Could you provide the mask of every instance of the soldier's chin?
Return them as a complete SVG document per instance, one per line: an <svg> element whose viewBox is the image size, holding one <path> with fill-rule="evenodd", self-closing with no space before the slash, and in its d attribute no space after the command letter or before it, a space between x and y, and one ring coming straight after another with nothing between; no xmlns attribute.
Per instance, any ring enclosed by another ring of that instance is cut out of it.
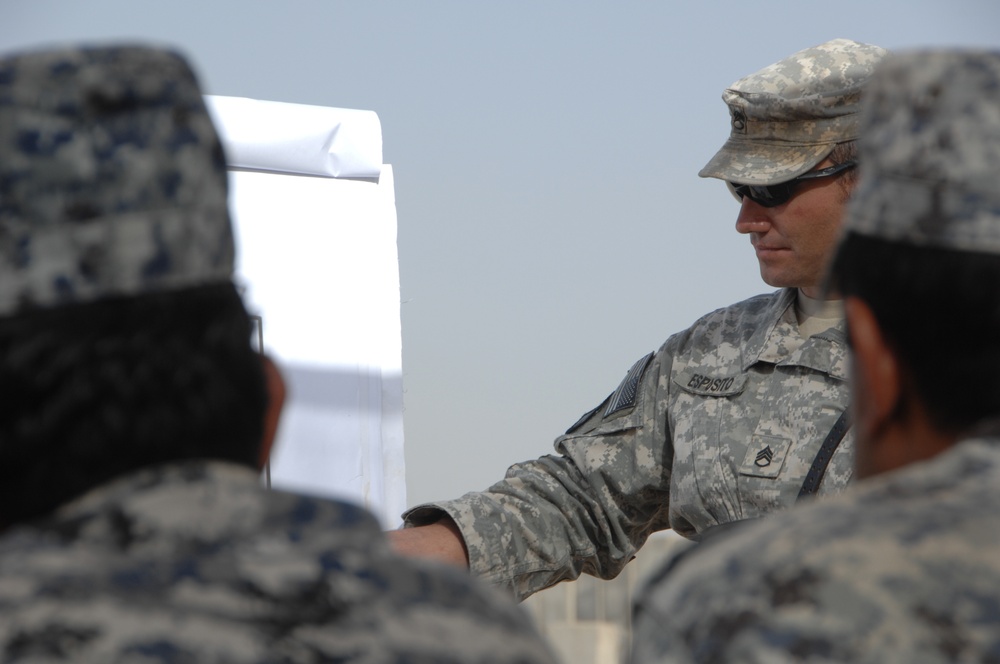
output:
<svg viewBox="0 0 1000 664"><path fill-rule="evenodd" d="M761 264L759 272L762 280L766 285L776 288L783 288L792 286L786 278L765 266L766 265Z"/></svg>
<svg viewBox="0 0 1000 664"><path fill-rule="evenodd" d="M763 282L769 286L776 288L810 288L816 284L803 283L804 280L790 275L781 270L776 269L772 266L768 266L762 263L760 264L760 275Z"/></svg>

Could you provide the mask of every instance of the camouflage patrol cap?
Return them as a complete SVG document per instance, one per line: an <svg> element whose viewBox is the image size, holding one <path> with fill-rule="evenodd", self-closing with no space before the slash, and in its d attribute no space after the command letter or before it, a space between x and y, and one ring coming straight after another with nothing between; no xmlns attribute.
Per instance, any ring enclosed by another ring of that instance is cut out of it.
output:
<svg viewBox="0 0 1000 664"><path fill-rule="evenodd" d="M1000 51L938 51L911 52L887 59L874 75L862 120L862 137L859 143L863 167L846 215L844 230L867 236L940 248L1000 254Z"/></svg>
<svg viewBox="0 0 1000 664"><path fill-rule="evenodd" d="M55 306L226 281L233 271L234 247L227 207L227 187L224 155L194 76L184 59L173 52L136 46L116 46L28 52L0 59L0 317L31 308Z"/></svg>
<svg viewBox="0 0 1000 664"><path fill-rule="evenodd" d="M797 53L733 83L722 95L731 115L731 135L725 144L699 173L700 177L712 177L740 184L771 185L787 181L809 171L827 157L837 143L858 138L858 116L862 91L875 66L888 52L879 47L844 39L836 39Z"/></svg>

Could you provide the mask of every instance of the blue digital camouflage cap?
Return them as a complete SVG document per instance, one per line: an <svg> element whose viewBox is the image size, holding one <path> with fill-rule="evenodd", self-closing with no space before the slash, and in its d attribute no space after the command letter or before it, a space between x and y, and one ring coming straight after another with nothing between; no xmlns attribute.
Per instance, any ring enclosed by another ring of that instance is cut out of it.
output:
<svg viewBox="0 0 1000 664"><path fill-rule="evenodd" d="M847 211L844 230L862 235L932 247L1000 254L1000 52L940 50L904 53L888 59L874 74L862 119L862 137L859 143L862 167L859 179Z"/></svg>
<svg viewBox="0 0 1000 664"><path fill-rule="evenodd" d="M194 75L185 60L173 52L136 46L116 46L28 52L0 59L0 315L7 316L32 308L88 302L102 298L184 288L229 280L234 266L234 245L228 212L225 158Z"/></svg>
<svg viewBox="0 0 1000 664"><path fill-rule="evenodd" d="M863 89L876 65L887 53L886 49L845 39L836 39L803 50L737 81L724 91L723 98L730 111L731 133L728 140L699 173L700 177L711 177L742 184L771 185L787 181L807 172L826 158L838 143L857 139L860 104Z"/></svg>

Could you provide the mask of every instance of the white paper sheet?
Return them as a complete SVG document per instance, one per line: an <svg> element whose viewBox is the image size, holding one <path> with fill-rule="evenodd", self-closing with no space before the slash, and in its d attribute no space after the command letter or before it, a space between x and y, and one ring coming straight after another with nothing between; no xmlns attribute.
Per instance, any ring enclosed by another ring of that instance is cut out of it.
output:
<svg viewBox="0 0 1000 664"><path fill-rule="evenodd" d="M382 139L380 122L376 113L372 111L324 107L244 98L205 95L205 102L214 119L226 150L229 167L235 168L347 178L378 178L382 165Z"/></svg>
<svg viewBox="0 0 1000 664"><path fill-rule="evenodd" d="M395 527L406 505L403 442L400 311L395 199L391 166L381 164L381 136L377 116L370 111L350 111L218 97L209 98L230 163L230 202L237 242L237 278L250 311L261 316L265 351L276 359L285 376L289 391L270 465L273 487L351 500L369 508L386 527ZM322 170L355 173L355 178L315 177ZM247 136L255 137L252 147L240 142ZM243 112L259 105L265 112Z"/></svg>
<svg viewBox="0 0 1000 664"><path fill-rule="evenodd" d="M237 228L238 275L248 307L262 317L264 348L284 368L289 390L271 466L272 486L303 492L351 499L373 510L386 527L394 527L406 504L403 450L401 349L396 221L391 166L384 166L379 181L346 180L244 171L230 172L231 204Z"/></svg>

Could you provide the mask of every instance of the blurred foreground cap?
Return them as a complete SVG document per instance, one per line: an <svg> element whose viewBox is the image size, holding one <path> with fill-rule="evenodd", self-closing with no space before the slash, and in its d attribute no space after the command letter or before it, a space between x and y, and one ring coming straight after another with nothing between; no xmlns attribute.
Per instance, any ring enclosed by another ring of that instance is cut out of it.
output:
<svg viewBox="0 0 1000 664"><path fill-rule="evenodd" d="M229 280L233 271L234 247L228 211L225 160L194 75L185 60L173 52L136 46L114 46L28 52L0 59L0 317L28 309L86 302L104 298L191 287Z"/></svg>
<svg viewBox="0 0 1000 664"><path fill-rule="evenodd" d="M858 138L858 116L862 92L875 66L887 53L886 49L845 39L836 39L796 53L734 83L722 94L731 116L731 135L724 145L699 173L700 177L712 177L741 184L772 185L787 181L809 171L827 157L837 143Z"/></svg>
<svg viewBox="0 0 1000 664"><path fill-rule="evenodd" d="M861 172L846 214L844 230L871 237L935 247L987 253L1000 253L1000 52L939 50L906 53L888 59L873 77L862 119Z"/></svg>

